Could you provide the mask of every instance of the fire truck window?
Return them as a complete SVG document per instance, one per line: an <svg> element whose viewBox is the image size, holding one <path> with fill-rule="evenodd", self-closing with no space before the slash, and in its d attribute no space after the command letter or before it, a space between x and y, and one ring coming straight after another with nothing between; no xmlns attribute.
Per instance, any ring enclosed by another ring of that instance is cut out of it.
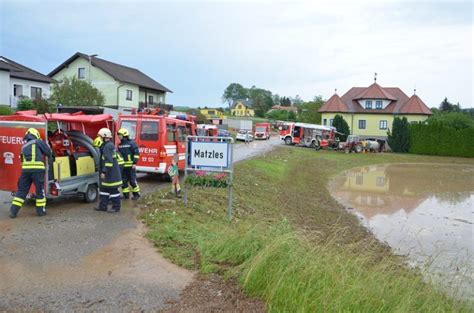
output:
<svg viewBox="0 0 474 313"><path fill-rule="evenodd" d="M168 142L175 141L176 141L175 130L174 125L170 124L167 124L167 136Z"/></svg>
<svg viewBox="0 0 474 313"><path fill-rule="evenodd" d="M186 130L185 126L178 126L178 141L183 142L185 141L186 134Z"/></svg>
<svg viewBox="0 0 474 313"><path fill-rule="evenodd" d="M121 128L124 128L128 130L130 139L135 139L136 135L136 121L125 121L127 120L121 122ZM144 123L146 123L145 121Z"/></svg>
<svg viewBox="0 0 474 313"><path fill-rule="evenodd" d="M143 121L141 125L140 139L142 140L153 141L157 141L158 139L158 122L144 121Z"/></svg>

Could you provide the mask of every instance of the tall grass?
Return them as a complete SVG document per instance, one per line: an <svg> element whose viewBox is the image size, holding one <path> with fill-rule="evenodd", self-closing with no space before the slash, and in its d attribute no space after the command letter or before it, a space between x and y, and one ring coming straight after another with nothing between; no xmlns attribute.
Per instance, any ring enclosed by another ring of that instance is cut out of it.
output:
<svg viewBox="0 0 474 313"><path fill-rule="evenodd" d="M230 223L226 220L225 191L217 190L194 189L190 195L190 207L167 201L159 202L165 194L155 194L149 200L159 208L149 212L144 217L150 229L148 236L164 255L178 264L206 272L217 272L224 275L238 278L247 294L265 299L269 312L312 312L345 311L379 312L384 311L407 312L422 311L426 312L473 311L473 303L455 300L445 295L413 269L407 268L401 260L359 227L357 220L338 208L321 187L326 178L331 174L331 164L339 169L352 166L355 162L346 155L332 154L318 154L288 150L279 152L265 159L255 159L237 166L235 186L235 219ZM292 194L299 198L291 204L284 201ZM363 155L357 162L362 163L374 162ZM408 162L419 157L401 156ZM378 162L392 159L376 156ZM320 168L310 165L315 163L315 154ZM297 172L302 167L305 173ZM318 192L313 191L316 183Z"/></svg>

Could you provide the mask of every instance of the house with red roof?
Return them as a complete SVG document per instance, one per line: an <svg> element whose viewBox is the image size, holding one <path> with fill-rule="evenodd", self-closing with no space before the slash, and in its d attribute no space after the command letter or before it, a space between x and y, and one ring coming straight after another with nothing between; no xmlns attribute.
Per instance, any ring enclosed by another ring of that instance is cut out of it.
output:
<svg viewBox="0 0 474 313"><path fill-rule="evenodd" d="M385 139L387 136L387 131L391 129L394 117L405 117L412 123L423 121L427 119L433 113L415 92L409 97L399 87L381 87L375 80L373 84L368 87L352 87L341 97L336 93L330 97L319 110L322 115L322 125L331 126L335 115L339 114L345 119L350 128L350 134L373 138Z"/></svg>

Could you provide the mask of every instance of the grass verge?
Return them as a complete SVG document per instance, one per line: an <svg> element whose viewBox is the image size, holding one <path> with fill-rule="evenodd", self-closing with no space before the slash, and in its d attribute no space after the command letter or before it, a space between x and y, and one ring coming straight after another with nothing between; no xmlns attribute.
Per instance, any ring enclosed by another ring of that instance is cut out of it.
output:
<svg viewBox="0 0 474 313"><path fill-rule="evenodd" d="M329 178L348 168L372 164L389 163L474 163L472 159L434 157L413 155L383 154L355 155L296 148L281 148L271 154L240 163L235 167L234 198L235 217L231 223L226 220L226 190L194 188L190 193L190 204L185 208L181 202L169 201L165 193L157 193L148 197L146 201L147 210L143 217L149 228L148 236L155 244L163 255L179 265L204 272L216 272L225 276L238 278L248 295L261 297L266 301L268 310L272 312L377 311L473 311L472 303L458 301L448 297L423 280L420 274L403 266L403 261L392 255L389 249L380 243L360 225L355 216L346 212L330 195L325 186Z"/></svg>

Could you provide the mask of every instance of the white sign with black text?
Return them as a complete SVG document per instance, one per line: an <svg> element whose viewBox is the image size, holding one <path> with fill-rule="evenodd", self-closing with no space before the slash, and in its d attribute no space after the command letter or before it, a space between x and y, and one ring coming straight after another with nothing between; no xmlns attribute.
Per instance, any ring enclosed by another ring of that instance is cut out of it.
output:
<svg viewBox="0 0 474 313"><path fill-rule="evenodd" d="M187 152L190 157L190 166L195 167L220 167L225 168L229 167L229 160L230 156L229 151L229 143L225 142L198 142L190 141L190 150Z"/></svg>

